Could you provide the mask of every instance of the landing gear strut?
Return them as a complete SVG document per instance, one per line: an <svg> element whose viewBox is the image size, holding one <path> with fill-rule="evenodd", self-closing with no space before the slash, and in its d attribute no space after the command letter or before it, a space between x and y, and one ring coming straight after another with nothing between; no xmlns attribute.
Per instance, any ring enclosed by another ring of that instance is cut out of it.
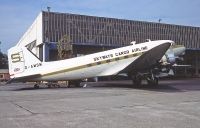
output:
<svg viewBox="0 0 200 128"><path fill-rule="evenodd" d="M132 76L133 87L141 87L142 80L142 76L139 74L135 75Z"/></svg>
<svg viewBox="0 0 200 128"><path fill-rule="evenodd" d="M158 84L158 79L152 72L150 75L149 73L149 77L148 75L146 79L147 79L147 81L148 85L153 86L157 86Z"/></svg>
<svg viewBox="0 0 200 128"><path fill-rule="evenodd" d="M148 73L138 73L134 75L132 75L133 88L134 87L138 87L136 88L141 87L142 83L142 79L146 80L148 85L153 86L157 86L158 84L158 76L157 78L155 74L152 70Z"/></svg>

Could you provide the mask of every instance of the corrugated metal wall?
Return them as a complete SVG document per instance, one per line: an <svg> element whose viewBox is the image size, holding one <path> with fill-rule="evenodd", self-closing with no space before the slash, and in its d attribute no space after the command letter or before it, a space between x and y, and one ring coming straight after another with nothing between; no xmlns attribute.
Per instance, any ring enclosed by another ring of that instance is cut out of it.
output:
<svg viewBox="0 0 200 128"><path fill-rule="evenodd" d="M126 20L110 18L99 17L79 15L73 14L63 13L47 12L43 12L43 42L57 42L65 35L70 36L70 43L81 44L103 45L112 46L110 45L122 46L130 44L131 41L142 42L147 39L156 40L161 39L165 39L174 40L178 44L182 44L189 48L200 48L200 28L198 27L183 26L158 23L146 22Z"/></svg>

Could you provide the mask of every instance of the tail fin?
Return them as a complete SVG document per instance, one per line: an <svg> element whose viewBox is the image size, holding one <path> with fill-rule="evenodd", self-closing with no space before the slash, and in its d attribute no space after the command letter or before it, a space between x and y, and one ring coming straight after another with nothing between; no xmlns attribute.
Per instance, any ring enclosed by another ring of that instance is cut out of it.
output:
<svg viewBox="0 0 200 128"><path fill-rule="evenodd" d="M30 69L32 65L37 64L41 64L41 62L37 56L36 56L30 51L25 47L14 47L8 50L9 71L11 78L14 78L16 74L19 74L25 72L25 70L29 68L30 66Z"/></svg>

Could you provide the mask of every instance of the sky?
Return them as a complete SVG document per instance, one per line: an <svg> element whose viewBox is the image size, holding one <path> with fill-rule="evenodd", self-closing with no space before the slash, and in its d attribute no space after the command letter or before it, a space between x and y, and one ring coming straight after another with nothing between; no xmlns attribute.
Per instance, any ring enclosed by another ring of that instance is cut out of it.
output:
<svg viewBox="0 0 200 128"><path fill-rule="evenodd" d="M29 27L40 12L42 10L46 10L47 6L50 6L52 12L60 12L78 14L97 16L104 17L108 17L124 19L144 21L157 22L160 18L162 23L190 26L200 27L200 0L0 0L0 48L3 53L7 53L7 50L11 47L17 44L19 40Z"/></svg>

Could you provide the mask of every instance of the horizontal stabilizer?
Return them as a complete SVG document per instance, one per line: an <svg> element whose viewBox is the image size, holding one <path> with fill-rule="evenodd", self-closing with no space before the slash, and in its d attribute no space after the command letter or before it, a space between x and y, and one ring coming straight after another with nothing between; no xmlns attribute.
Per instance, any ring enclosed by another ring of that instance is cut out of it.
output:
<svg viewBox="0 0 200 128"><path fill-rule="evenodd" d="M33 81L31 80L37 78L41 77L41 74L37 74L28 76L21 77L13 78L6 82L6 84L17 83L15 82L20 82Z"/></svg>

